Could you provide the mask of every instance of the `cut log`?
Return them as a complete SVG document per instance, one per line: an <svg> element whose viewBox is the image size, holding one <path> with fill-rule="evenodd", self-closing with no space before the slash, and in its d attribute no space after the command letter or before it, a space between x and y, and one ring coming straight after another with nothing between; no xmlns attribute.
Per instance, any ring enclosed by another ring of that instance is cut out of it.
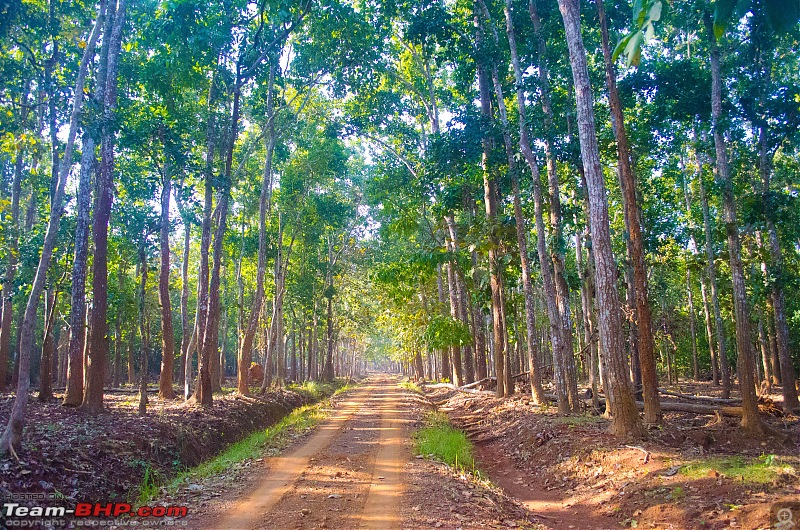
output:
<svg viewBox="0 0 800 530"><path fill-rule="evenodd" d="M487 377L480 380L460 387L462 389L469 389L477 387L484 383L489 382L495 379L496 378L491 377Z"/></svg>
<svg viewBox="0 0 800 530"><path fill-rule="evenodd" d="M485 391L473 389L474 388L459 387L449 383L435 383L437 384L432 384L424 385L428 388L446 388L466 393L476 394L481 395L485 395L495 397L495 393L491 391Z"/></svg>
<svg viewBox="0 0 800 530"><path fill-rule="evenodd" d="M718 398L707 396L702 396L690 395L674 392L659 388L659 393L664 395L676 397L682 399L694 401L704 401L712 403L731 404L737 404L741 403L741 399L729 398L731 399Z"/></svg>

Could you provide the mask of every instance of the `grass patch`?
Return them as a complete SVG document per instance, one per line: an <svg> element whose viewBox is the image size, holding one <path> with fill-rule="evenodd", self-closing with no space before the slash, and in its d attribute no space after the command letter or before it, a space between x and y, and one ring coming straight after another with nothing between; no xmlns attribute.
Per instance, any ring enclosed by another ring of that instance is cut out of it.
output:
<svg viewBox="0 0 800 530"><path fill-rule="evenodd" d="M698 461L680 467L680 473L690 479L698 479L707 477L711 472L715 471L730 478L735 478L747 483L756 484L764 484L772 482L779 474L785 473L794 474L795 470L792 466L780 464L776 455L761 455L757 458L747 458L739 456L716 457Z"/></svg>
<svg viewBox="0 0 800 530"><path fill-rule="evenodd" d="M265 429L258 430L245 438L229 446L217 456L193 468L178 473L165 487L168 492L173 493L190 482L195 482L229 470L235 465L246 460L258 458L267 453L276 454L286 447L292 439L309 431L329 416L330 399L295 409L275 424ZM308 382L301 385L290 385L288 389L306 395L312 399L317 400L334 396L351 389L355 386L347 383L343 380L338 380L332 383L324 383ZM155 483L154 478L146 473L144 483L140 486L139 503L143 504L156 497L160 489Z"/></svg>
<svg viewBox="0 0 800 530"><path fill-rule="evenodd" d="M417 453L445 463L457 470L467 472L479 477L480 473L475 466L472 445L463 432L452 427L444 413L434 411L426 414L425 419L425 426L414 434L414 446Z"/></svg>
<svg viewBox="0 0 800 530"><path fill-rule="evenodd" d="M403 381L399 383L399 386L404 389L420 395L424 395L424 393L420 386L416 383L409 380L410 381Z"/></svg>
<svg viewBox="0 0 800 530"><path fill-rule="evenodd" d="M338 379L331 383L325 382L308 381L301 384L291 384L286 387L287 390L295 392L305 396L310 399L317 401L330 396L333 396L350 389L354 386L343 379Z"/></svg>

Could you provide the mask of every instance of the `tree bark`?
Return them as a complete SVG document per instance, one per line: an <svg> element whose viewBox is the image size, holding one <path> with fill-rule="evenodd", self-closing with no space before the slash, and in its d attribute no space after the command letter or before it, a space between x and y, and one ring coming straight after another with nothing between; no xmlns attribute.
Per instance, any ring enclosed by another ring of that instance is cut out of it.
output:
<svg viewBox="0 0 800 530"><path fill-rule="evenodd" d="M108 35L108 42L103 44L107 54L107 64L104 80L105 85L101 139L101 163L96 185L97 191L93 223L93 237L94 247L92 277L92 287L93 301L90 324L88 373L82 408L85 412L98 413L103 409L103 390L108 360L109 347L107 314L108 304L108 226L110 218L114 191L114 146L115 142L114 115L117 103L117 76L126 8L126 0L119 0L113 18L113 26L110 33L104 33L104 41Z"/></svg>
<svg viewBox="0 0 800 530"><path fill-rule="evenodd" d="M743 414L741 424L742 428L752 433L763 434L764 428L758 414L757 398L753 379L754 369L754 360L752 352L751 334L745 281L741 259L741 252L735 201L732 178L728 164L726 140L723 135L722 114L722 79L719 49L709 20L708 26L712 83L712 125L716 156L717 177L722 186L723 216L727 236L729 260L733 290L737 351L737 371L739 379Z"/></svg>
<svg viewBox="0 0 800 530"><path fill-rule="evenodd" d="M663 422L658 393L658 385L652 328L652 319L647 290L647 277L639 211L637 203L635 179L630 165L630 153L622 108L616 84L616 74L611 55L607 24L602 0L596 0L597 8L600 21L604 59L606 68L606 80L608 89L613 128L617 144L619 170L624 206L629 221L628 232L632 255L636 304L638 349L641 370L643 395L645 406L644 422L648 424L657 425Z"/></svg>
<svg viewBox="0 0 800 530"><path fill-rule="evenodd" d="M783 285L785 281L784 263L776 226L771 216L770 194L771 162L768 150L768 134L764 126L760 131L760 145L759 162L762 184L762 193L769 242L769 253L772 266L769 271L770 296L771 300L775 325L775 336L780 366L782 385L782 392L785 410L794 410L800 407L797 391L795 384L796 378L789 345L789 330L786 317L785 300Z"/></svg>
<svg viewBox="0 0 800 530"><path fill-rule="evenodd" d="M175 344L169 286L170 276L170 249L169 242L170 226L169 211L171 192L171 177L168 164L165 164L162 188L161 203L160 252L159 297L161 309L162 355L162 360L159 383L159 396L164 399L175 399L175 394L173 387L173 373Z"/></svg>
<svg viewBox="0 0 800 530"><path fill-rule="evenodd" d="M604 180L599 158L599 151L595 129L593 103L585 50L580 31L580 13L578 0L557 0L563 18L570 58L577 106L577 117L582 158L588 187L593 248L594 252L600 338L605 366L605 388L609 404L608 410L612 417L611 432L619 436L632 437L642 436L642 426L636 407L624 354L620 316L620 303L616 285L616 269L610 240L608 209Z"/></svg>

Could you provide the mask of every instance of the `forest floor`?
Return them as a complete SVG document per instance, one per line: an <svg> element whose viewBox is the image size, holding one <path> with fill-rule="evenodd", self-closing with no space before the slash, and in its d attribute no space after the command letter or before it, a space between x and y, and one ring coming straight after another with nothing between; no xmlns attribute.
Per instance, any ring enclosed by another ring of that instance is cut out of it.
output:
<svg viewBox="0 0 800 530"><path fill-rule="evenodd" d="M103 413L94 416L61 405L62 395L57 393L54 400L40 402L32 395L28 405L22 448L16 459L8 455L0 456L0 499L8 499L11 494L32 493L54 494L62 500L51 505L73 506L76 501L138 503L151 490L183 470L195 466L219 453L222 449L255 431L274 424L294 409L326 396L307 391L276 390L263 395L243 397L231 392L214 396L214 405L208 409L181 399L165 400L149 393L146 416L137 416L138 396L132 388L105 394ZM0 398L0 422L5 426L14 398L14 393L1 393Z"/></svg>
<svg viewBox="0 0 800 530"><path fill-rule="evenodd" d="M375 373L362 384L323 403L325 419L316 428L292 434L282 452L266 447L215 473L200 476L189 473L153 498L133 498L155 473L163 485L180 460L182 468L204 462L234 440L273 422L309 397L283 390L260 398L222 397L211 410L152 399L147 418L135 416L135 394L108 396L108 411L95 418L62 408L59 403L32 403L22 462L0 459L0 492L64 492L66 505L76 500L125 501L188 507L188 517L168 521L171 526L202 530L305 529L346 529L371 528L383 530L517 528L534 530L646 528L673 529L770 528L770 506L777 501L800 500L800 426L794 417L767 420L784 438L753 439L741 433L735 418L666 412L664 427L649 430L648 440L626 444L606 433L609 420L587 413L564 418L551 407L534 407L527 392L498 400L489 393L466 393L439 385L423 386L420 394L400 387L397 378ZM472 440L478 472L459 470L414 454L414 435L433 409L443 413ZM709 384L671 386L680 393L718 394ZM9 411L11 399L0 400L0 418Z"/></svg>
<svg viewBox="0 0 800 530"><path fill-rule="evenodd" d="M428 388L426 397L442 411L447 412L453 424L466 432L475 444L477 459L492 481L543 521L543 527L555 529L601 529L627 527L670 529L770 528L770 506L777 501L800 501L800 428L796 417L764 419L785 438L753 439L739 430L737 418L666 412L663 427L650 430L647 441L625 445L607 433L608 421L597 415L560 416L554 411L532 406L529 394L520 394L501 400L485 393L465 393L446 388ZM699 383L670 390L709 396L720 393L709 384ZM675 399L663 396L664 402Z"/></svg>

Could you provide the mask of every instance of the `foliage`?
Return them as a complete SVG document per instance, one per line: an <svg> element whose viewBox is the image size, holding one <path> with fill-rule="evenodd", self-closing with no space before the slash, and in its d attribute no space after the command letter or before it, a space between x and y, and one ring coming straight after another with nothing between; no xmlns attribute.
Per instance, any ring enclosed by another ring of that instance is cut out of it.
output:
<svg viewBox="0 0 800 530"><path fill-rule="evenodd" d="M454 428L450 425L446 415L439 412L428 412L424 420L424 426L414 434L415 451L419 454L445 463L457 470L480 476L480 472L476 469L472 446L464 433Z"/></svg>

